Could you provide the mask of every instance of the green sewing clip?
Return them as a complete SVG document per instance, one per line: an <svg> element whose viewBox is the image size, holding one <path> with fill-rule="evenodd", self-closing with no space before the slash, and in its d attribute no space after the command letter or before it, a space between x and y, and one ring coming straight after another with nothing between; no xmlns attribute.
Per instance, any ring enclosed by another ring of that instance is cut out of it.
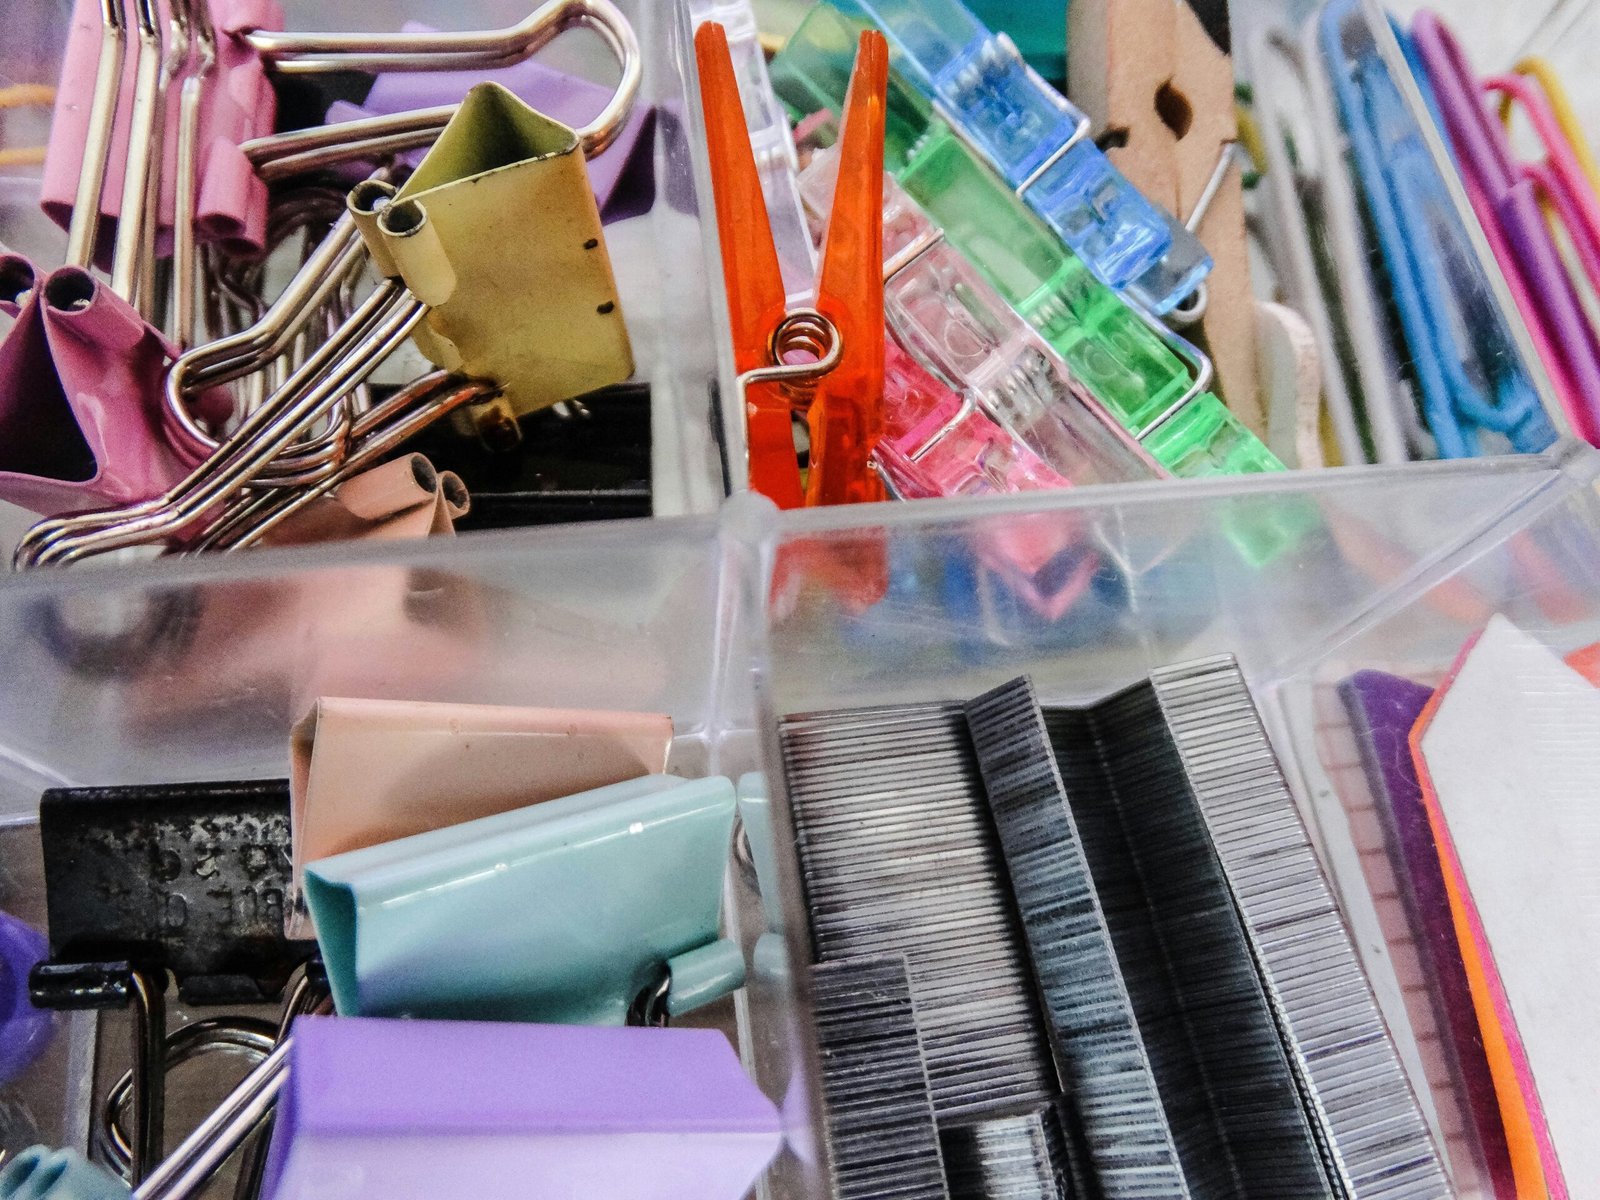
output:
<svg viewBox="0 0 1600 1200"><path fill-rule="evenodd" d="M1281 462L1208 390L1211 364L1200 351L1128 303L1098 279L908 82L891 72L887 120L886 169L1003 296L1049 342L1113 416L1176 476L1193 477L1283 470ZM861 24L826 3L815 7L770 66L774 89L798 121L823 110L838 115L845 93L853 49Z"/></svg>

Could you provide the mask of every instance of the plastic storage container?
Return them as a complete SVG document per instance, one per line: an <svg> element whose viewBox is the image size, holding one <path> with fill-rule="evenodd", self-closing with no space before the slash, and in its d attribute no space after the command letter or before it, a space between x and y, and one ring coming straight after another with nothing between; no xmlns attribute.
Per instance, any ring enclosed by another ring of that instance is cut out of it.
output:
<svg viewBox="0 0 1600 1200"><path fill-rule="evenodd" d="M1595 488L1600 454L1575 447L1562 456L1335 472L1167 489L1159 485L1100 489L1052 502L919 506L915 511L883 510L871 526L861 514L805 514L785 522L767 646L767 695L779 715L843 706L970 698L1019 674L1031 675L1043 703L1086 704L1134 683L1158 666L1229 652L1241 663L1428 1121L1462 1198L1489 1197L1459 1093L1438 1049L1439 1034L1386 859L1363 769L1336 688L1357 670L1377 669L1436 685L1470 639L1498 612L1564 655L1600 640L1600 495ZM811 562L886 555L892 581L885 601L860 613L842 609ZM1259 566L1240 555L1240 535L1259 525L1278 526L1290 509L1302 533L1295 544ZM1029 575L1018 569L1048 551L1047 565Z"/></svg>
<svg viewBox="0 0 1600 1200"><path fill-rule="evenodd" d="M819 708L966 696L1025 672L1048 702L1088 701L1130 683L1155 666L1222 651L1238 655L1329 869L1415 1083L1449 1148L1449 1095L1428 1078L1395 988L1389 948L1373 934L1374 899L1354 861L1361 839L1327 776L1341 766L1324 698L1336 681L1365 666L1436 678L1492 613L1500 612L1565 651L1600 639L1600 454L1576 448L1559 457L1091 490L1014 501L933 503L779 515L762 500L740 499L712 518L497 534L409 547L267 551L232 560L156 564L114 572L40 572L0 588L0 804L6 814L0 907L41 920L31 814L45 786L283 775L289 726L317 694L666 711L677 723L671 770L687 774L764 769L781 799L775 716ZM761 909L738 871L730 871L731 908L753 967L735 1013L747 1064L784 1111L792 1149L777 1169L776 1196L821 1196L803 983L806 927L786 819L776 821L790 962L763 933ZM90 1090L91 1026L80 1019L30 1075L0 1092L0 1146L81 1139ZM891 589L870 608L841 603L818 564L825 553L887 556ZM1239 550L1253 524L1280 528L1289 509L1302 533L1293 547L1256 566ZM120 1071L121 1040L108 1038L109 1060Z"/></svg>
<svg viewBox="0 0 1600 1200"><path fill-rule="evenodd" d="M404 549L336 547L107 571L41 572L0 583L0 671L9 684L0 691L0 908L44 927L34 809L42 788L71 781L121 782L283 777L288 772L289 727L321 694L667 712L676 724L668 771L689 776L740 774L759 767L751 621L759 618L760 542L740 539L736 513L721 525L713 518L618 523L420 543ZM813 1123L788 968L779 942L753 954L762 926L760 901L738 870L730 870L725 914L760 966L738 998L698 1019L740 1028L747 1062L788 1116L796 1153L782 1170L801 1173L784 1194L821 1196L805 1174ZM126 1040L109 1017L97 1052L93 1013L66 1018L50 1053L0 1095L0 1148L13 1152L33 1142L84 1146L90 1110L126 1065ZM172 1084L176 1098L200 1086L197 1063ZM173 1128L204 1115L173 1108ZM770 530L758 505L752 528Z"/></svg>
<svg viewBox="0 0 1600 1200"><path fill-rule="evenodd" d="M1600 454L1572 448L1516 460L1084 490L978 502L936 502L778 516L761 501L740 497L711 517L729 478L716 442L716 397L732 395L724 316L716 265L694 197L705 193L689 157L699 103L684 91L687 28L678 5L625 1L646 49L645 97L661 105L657 207L612 245L642 371L656 387L657 511L703 514L673 521L480 536L413 546L338 547L0 579L0 907L43 924L33 810L44 787L283 775L289 727L317 695L661 710L677 723L671 769L684 774L766 771L781 801L774 718L815 708L967 696L1026 672L1048 702L1085 702L1127 685L1156 666L1223 651L1239 656L1338 892L1394 1034L1452 1165L1469 1160L1444 1082L1429 1075L1359 858L1361 818L1334 780L1348 765L1328 690L1351 671L1372 667L1433 679L1496 611L1565 651L1600 639ZM754 966L732 1013L748 1065L785 1113L791 1149L773 1173L775 1197L824 1196L803 978L806 922L785 820L777 821L790 954L754 954L764 918L741 872L729 870L730 909ZM81 1145L91 1104L120 1067L121 1042L96 1050L93 1017L76 1016L30 1074L0 1090L0 1149L41 1140ZM13 2L21 14L0 52L4 80L52 80L66 6ZM25 173L0 174L0 238L27 252L59 256L59 233L36 215ZM884 561L890 590L873 605L833 592L817 565L819 548ZM390 27L408 15L443 20L427 5L330 13L292 2L291 27ZM526 11L510 0L450 11L451 26L508 24Z"/></svg>
<svg viewBox="0 0 1600 1200"><path fill-rule="evenodd" d="M711 321L697 195L683 115L686 97L671 34L671 9L651 0L620 0L618 6L633 24L645 57L639 103L657 106L654 206L647 214L611 225L605 233L634 350L638 377L652 384L652 477L655 513L666 515L713 511L726 493L715 409L715 350L704 332ZM412 20L452 29L497 28L517 24L534 6L522 0L477 0L447 7L421 0L374 6L285 0L286 27L295 30L393 30ZM0 48L0 86L24 82L55 85L72 12L71 0L9 0L0 12L7 33ZM0 244L48 265L62 262L66 235L38 211L39 166L0 166ZM538 61L611 85L616 69L594 35L581 32L564 34L538 55ZM43 146L48 137L49 109L0 110L0 127L6 147ZM402 352L381 378L405 381L430 368L417 354ZM12 509L0 517L0 542L10 546L29 520Z"/></svg>

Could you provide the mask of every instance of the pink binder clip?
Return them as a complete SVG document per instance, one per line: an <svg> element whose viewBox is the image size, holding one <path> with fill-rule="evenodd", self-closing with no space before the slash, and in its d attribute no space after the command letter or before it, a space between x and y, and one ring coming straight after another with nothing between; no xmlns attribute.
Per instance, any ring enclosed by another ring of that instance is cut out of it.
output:
<svg viewBox="0 0 1600 1200"><path fill-rule="evenodd" d="M163 0L159 8L167 27L160 121L161 192L153 216L153 246L162 253L170 252L177 215L185 103L195 105L193 225L199 242L220 243L232 254L260 253L265 239L267 190L240 148L247 140L271 133L276 117L276 96L260 58L241 35L250 29L282 27L283 15L275 0ZM107 34L120 0L75 0L41 187L41 207L62 228L70 228L95 107L91 98L103 59L114 47ZM133 120L139 55L121 51L122 73L94 240L102 266L122 214L123 179Z"/></svg>
<svg viewBox="0 0 1600 1200"><path fill-rule="evenodd" d="M159 378L175 351L127 302L79 268L64 267L39 280L28 260L11 254L0 258L0 308L17 318L0 349L0 498L49 516L133 502L165 491L195 466L199 459L181 457L165 436Z"/></svg>
<svg viewBox="0 0 1600 1200"><path fill-rule="evenodd" d="M0 463L0 497L50 516L131 503L165 491L197 465L199 458L176 450L165 434L162 378L177 349L146 320L154 304L153 267L164 99L173 72L188 51L190 0L178 0L182 13L168 41L156 0L130 0L125 14L117 0L106 0L96 14L100 43L86 111L80 114L83 78L58 93L57 115L81 134L73 216L68 227L68 265L43 278L29 261L10 254L0 261L0 304L17 319L0 344L0 422L6 448ZM121 215L111 247L109 287L85 270L94 255L107 196ZM192 272L177 286L179 317L193 300ZM114 155L115 125L125 115L123 155ZM107 180L111 158L125 159L120 180ZM128 18L137 30L136 51L126 57ZM129 83L125 67L130 56L135 70L128 104L119 102ZM71 68L80 72L87 57L80 51Z"/></svg>
<svg viewBox="0 0 1600 1200"><path fill-rule="evenodd" d="M360 104L335 100L324 117L328 126L365 117L382 117L460 103L472 86L480 82L498 82L541 113L579 129L606 106L614 89L543 65L530 59L502 68L484 71L386 72L377 76L370 92ZM616 140L605 152L589 160L589 177L605 224L647 212L654 200L653 158L654 106L637 104ZM370 173L371 163L351 164L346 176L354 183ZM415 21L402 26L404 34L429 35L438 31ZM412 166L421 159L421 149L402 156Z"/></svg>

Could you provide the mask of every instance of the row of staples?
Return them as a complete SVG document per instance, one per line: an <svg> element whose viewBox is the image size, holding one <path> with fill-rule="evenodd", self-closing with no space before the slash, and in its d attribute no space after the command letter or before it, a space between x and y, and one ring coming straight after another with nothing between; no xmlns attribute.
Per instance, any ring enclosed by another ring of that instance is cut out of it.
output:
<svg viewBox="0 0 1600 1200"><path fill-rule="evenodd" d="M1237 667L1227 658L1158 670L1147 682L1091 707L1042 708L1025 678L970 701L811 713L783 721L782 749L817 963L812 981L840 1195L1120 1197L1447 1197L1453 1193Z"/></svg>

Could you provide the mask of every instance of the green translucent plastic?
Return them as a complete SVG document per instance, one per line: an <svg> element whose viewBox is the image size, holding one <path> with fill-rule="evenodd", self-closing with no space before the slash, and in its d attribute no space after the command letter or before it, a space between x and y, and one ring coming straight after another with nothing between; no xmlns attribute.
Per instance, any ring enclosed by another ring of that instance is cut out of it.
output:
<svg viewBox="0 0 1600 1200"><path fill-rule="evenodd" d="M1116 293L1095 278L1081 262L941 120L930 131L899 180L906 191L944 230L948 239L982 271L1004 298L1051 343L1085 385L1096 394L1124 427L1138 434L1187 392L1191 378L1187 367Z"/></svg>
<svg viewBox="0 0 1600 1200"><path fill-rule="evenodd" d="M1190 478L1283 471L1283 464L1214 396L1208 393L1197 397L1144 441L1145 448L1177 477ZM1223 525L1224 532L1247 563L1258 568L1299 546L1307 533L1317 527L1320 519L1317 507L1296 496L1285 496L1281 505L1268 509L1258 504L1242 506L1239 511L1229 513Z"/></svg>
<svg viewBox="0 0 1600 1200"><path fill-rule="evenodd" d="M870 27L864 20L849 17L826 3L818 3L768 68L774 90L795 123L824 110L838 116L847 91L860 33ZM896 178L905 170L916 148L936 118L930 101L897 72L891 70L886 110L885 169Z"/></svg>
<svg viewBox="0 0 1600 1200"><path fill-rule="evenodd" d="M886 169L1015 309L1049 341L1075 373L1127 430L1140 435L1187 392L1192 382L1188 366L1124 300L1100 281L933 109L920 93L892 72L887 117ZM862 23L821 2L817 4L771 65L773 87L797 121L819 111L840 112ZM1212 396L1204 393L1158 431L1146 448L1176 476L1282 470L1278 460Z"/></svg>
<svg viewBox="0 0 1600 1200"><path fill-rule="evenodd" d="M1195 398L1168 422L1152 433L1144 443L1153 456L1175 474L1188 478L1254 473L1284 470L1283 464L1214 396L1207 393Z"/></svg>

